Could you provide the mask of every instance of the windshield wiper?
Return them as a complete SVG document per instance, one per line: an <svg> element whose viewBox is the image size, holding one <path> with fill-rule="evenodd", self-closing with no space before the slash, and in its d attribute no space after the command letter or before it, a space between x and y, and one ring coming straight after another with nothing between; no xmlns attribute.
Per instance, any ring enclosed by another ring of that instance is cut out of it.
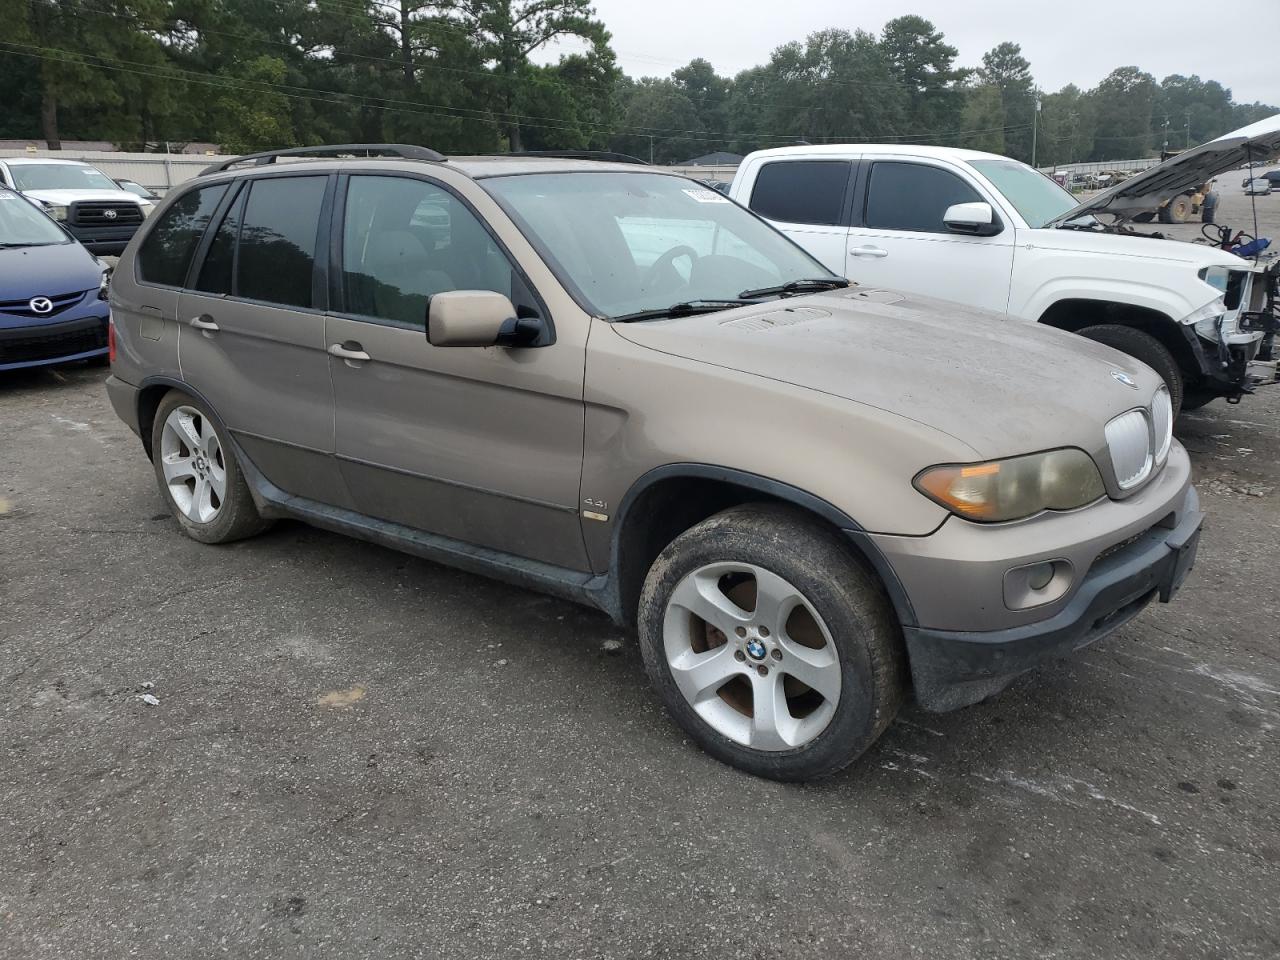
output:
<svg viewBox="0 0 1280 960"><path fill-rule="evenodd" d="M628 322L669 318L714 312L747 304L750 301L743 299L699 299L690 301L680 302L661 308L652 308L618 316L611 318L617 322Z"/></svg>
<svg viewBox="0 0 1280 960"><path fill-rule="evenodd" d="M18 242L0 241L0 248L19 248L43 246L54 245L58 245L57 242L32 242L28 243Z"/></svg>
<svg viewBox="0 0 1280 960"><path fill-rule="evenodd" d="M739 294L739 298L752 299L773 295L782 296L794 294L844 288L850 286L850 282L846 279L837 277L820 277L799 279L775 286L743 291Z"/></svg>

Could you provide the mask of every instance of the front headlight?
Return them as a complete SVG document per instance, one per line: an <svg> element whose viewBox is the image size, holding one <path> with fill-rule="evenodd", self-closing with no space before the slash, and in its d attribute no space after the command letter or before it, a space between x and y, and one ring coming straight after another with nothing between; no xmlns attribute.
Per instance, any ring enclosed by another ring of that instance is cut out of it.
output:
<svg viewBox="0 0 1280 960"><path fill-rule="evenodd" d="M1047 510L1071 510L1093 502L1106 494L1102 479L1094 461L1082 450L1069 448L984 463L939 465L922 471L913 482L920 492L960 517L983 522L998 522L1025 518Z"/></svg>
<svg viewBox="0 0 1280 960"><path fill-rule="evenodd" d="M108 268L102 272L98 294L98 299L106 301L109 297L109 289L111 270Z"/></svg>
<svg viewBox="0 0 1280 960"><path fill-rule="evenodd" d="M58 221L65 221L68 217L68 205L53 204L41 200L42 205L49 216Z"/></svg>
<svg viewBox="0 0 1280 960"><path fill-rule="evenodd" d="M156 205L146 201L141 201L139 205L141 209L141 214L144 220L154 211Z"/></svg>

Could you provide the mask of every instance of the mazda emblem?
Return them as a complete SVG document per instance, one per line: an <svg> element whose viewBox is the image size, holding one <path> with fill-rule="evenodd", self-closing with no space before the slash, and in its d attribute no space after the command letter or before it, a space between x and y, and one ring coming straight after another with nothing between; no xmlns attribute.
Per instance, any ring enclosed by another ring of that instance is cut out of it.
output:
<svg viewBox="0 0 1280 960"><path fill-rule="evenodd" d="M29 302L29 306L33 313L40 314L49 314L53 309L53 302L47 297L34 297Z"/></svg>

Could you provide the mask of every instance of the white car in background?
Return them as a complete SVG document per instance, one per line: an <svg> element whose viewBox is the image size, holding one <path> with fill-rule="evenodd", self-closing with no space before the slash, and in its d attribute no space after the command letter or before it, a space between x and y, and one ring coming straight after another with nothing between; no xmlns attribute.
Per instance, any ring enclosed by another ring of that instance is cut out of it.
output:
<svg viewBox="0 0 1280 960"><path fill-rule="evenodd" d="M1280 155L1280 114L1185 152L1113 186L1082 203L1047 176L1006 157L968 150L903 144L794 146L750 153L738 167L729 196L760 214L840 275L867 286L944 299L1071 331L1120 349L1153 367L1167 382L1176 408L1192 409L1220 396L1235 401L1267 374L1250 368L1275 322L1274 293L1277 272L1208 245L1172 241L1155 232L1138 233L1129 225L1135 217L1155 212L1164 201L1247 162Z"/></svg>
<svg viewBox="0 0 1280 960"><path fill-rule="evenodd" d="M1246 195L1269 195L1272 191L1272 182L1263 176L1244 180L1244 191Z"/></svg>
<svg viewBox="0 0 1280 960"><path fill-rule="evenodd" d="M104 173L85 162L44 157L0 158L0 185L7 186L37 202L94 255L119 255L138 228L154 208L154 204L123 189Z"/></svg>

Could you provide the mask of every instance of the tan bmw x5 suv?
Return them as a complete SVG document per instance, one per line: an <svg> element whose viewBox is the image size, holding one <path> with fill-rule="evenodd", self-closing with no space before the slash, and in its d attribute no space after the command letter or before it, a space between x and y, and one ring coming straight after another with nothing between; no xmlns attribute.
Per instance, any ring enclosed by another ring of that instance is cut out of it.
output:
<svg viewBox="0 0 1280 960"><path fill-rule="evenodd" d="M190 537L218 544L260 532L275 518L290 517L595 606L636 629L648 674L678 723L713 756L764 777L802 779L833 773L867 750L910 693L928 710L951 710L994 694L1018 674L1100 638L1178 588L1193 563L1201 519L1184 449L1172 438L1169 396L1156 373L1128 356L1064 333L898 293L849 285L749 211L697 182L640 165L546 158L445 158L424 148L380 145L262 154L220 166L172 193L130 244L112 278L113 357L108 389L117 413L141 438L169 508Z"/></svg>

